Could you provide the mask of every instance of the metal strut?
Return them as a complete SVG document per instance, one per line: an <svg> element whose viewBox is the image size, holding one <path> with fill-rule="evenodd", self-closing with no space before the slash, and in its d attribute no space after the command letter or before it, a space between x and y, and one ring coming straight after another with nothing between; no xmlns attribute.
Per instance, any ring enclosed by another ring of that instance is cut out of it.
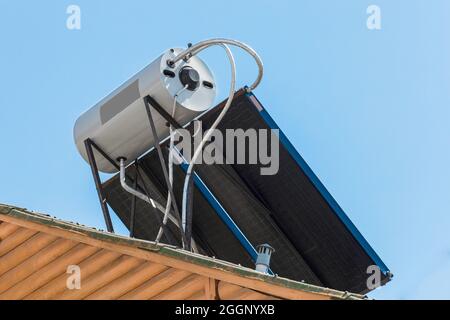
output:
<svg viewBox="0 0 450 320"><path fill-rule="evenodd" d="M191 229L190 225L185 235L185 233L182 228L181 216L174 196L173 188L169 180L168 174L155 125L150 106L154 109L172 126L177 129L181 129L183 127L170 115L150 96L145 96L144 101L154 140L154 146L157 151L166 183L172 199L171 203L177 219L180 225L182 241L184 249L191 250ZM99 174L98 168L95 157L94 149L119 171L121 167L90 138L85 140L85 147L87 152L88 158L102 210L108 232L114 233L114 230L106 199ZM133 195L131 209L130 234L131 238L135 236L135 231L136 197ZM135 167L137 175L133 178L126 174L126 178L132 183L137 190L142 189L139 185L139 165L138 160L135 160ZM144 182L144 192L148 195ZM166 234L166 237L172 238L172 236ZM190 237L188 242L186 235ZM167 227L163 229L167 232Z"/></svg>
<svg viewBox="0 0 450 320"><path fill-rule="evenodd" d="M157 133L156 128L152 114L150 106L151 106L165 119L173 126L178 129L183 128L150 96L146 96L144 99L144 103L151 128L154 142L154 146L157 151L160 163L166 183L169 192L171 197L171 203L176 217L179 221L182 239L183 247L186 250L191 251L191 241L187 239L182 226L181 216L177 205L172 186L170 182L169 176L167 170L166 164L159 141L160 141Z"/></svg>
<svg viewBox="0 0 450 320"><path fill-rule="evenodd" d="M102 186L94 153L92 147L94 146L98 150L96 146L90 138L85 141L85 146L87 153L89 162L94 180L97 192L101 206L106 225L108 232L114 233L114 230L108 208L107 202Z"/></svg>

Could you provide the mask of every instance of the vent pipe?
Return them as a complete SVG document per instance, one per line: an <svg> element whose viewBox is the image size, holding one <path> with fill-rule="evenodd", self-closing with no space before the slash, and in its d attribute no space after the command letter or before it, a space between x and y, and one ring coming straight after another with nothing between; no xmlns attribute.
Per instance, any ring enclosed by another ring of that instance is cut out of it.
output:
<svg viewBox="0 0 450 320"><path fill-rule="evenodd" d="M256 271L268 274L269 273L271 256L275 251L275 249L269 245L267 244L262 244L264 245L259 245L257 248L258 255L256 263Z"/></svg>

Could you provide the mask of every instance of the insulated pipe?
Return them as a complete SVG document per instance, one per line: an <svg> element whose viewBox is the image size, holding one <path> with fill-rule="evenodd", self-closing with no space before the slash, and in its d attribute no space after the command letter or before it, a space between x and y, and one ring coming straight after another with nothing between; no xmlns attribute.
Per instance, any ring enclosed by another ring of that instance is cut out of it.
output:
<svg viewBox="0 0 450 320"><path fill-rule="evenodd" d="M172 125L170 127L170 140L168 165L169 173L168 171L169 177L169 181L170 185L173 185L173 151L174 147L175 131ZM163 221L161 226L158 232L155 242L159 243L162 237L164 232L164 228L167 224L170 211L172 202L171 192L168 192L167 201ZM177 107L177 98L184 90L189 89L187 85L177 93L174 97L174 102L172 112L172 118L175 118Z"/></svg>
<svg viewBox="0 0 450 320"><path fill-rule="evenodd" d="M214 39L206 40L192 46L178 54L172 59L167 61L169 67L174 67L176 63L182 59L188 60L192 57L196 55L200 52L209 47L216 45L230 45L238 47L244 50L252 56L255 60L258 66L259 70L258 76L256 80L248 89L251 91L257 88L262 80L264 73L264 68L263 63L256 51L244 43L236 40L220 38L216 38Z"/></svg>
<svg viewBox="0 0 450 320"><path fill-rule="evenodd" d="M186 175L183 191L182 208L182 225L183 231L186 231L187 215L187 199L189 188L190 182L192 178L192 173L197 159L201 153L205 144L211 137L214 131L220 123L228 111L231 106L234 97L236 81L236 66L233 54L227 45L219 43L225 50L229 60L231 67L231 83L229 97L226 104L221 113L206 134L200 144L196 150L187 170Z"/></svg>
<svg viewBox="0 0 450 320"><path fill-rule="evenodd" d="M164 218L172 221L176 227L180 228L180 225L177 219L171 214L167 212L164 207L154 200L148 197L144 194L136 190L128 185L126 181L125 159L120 157L120 180L122 188L126 191L144 201L150 204L159 211L164 214ZM199 252L198 247L194 239L192 239L192 247L194 252L197 253ZM167 223L167 220L166 221L164 227Z"/></svg>

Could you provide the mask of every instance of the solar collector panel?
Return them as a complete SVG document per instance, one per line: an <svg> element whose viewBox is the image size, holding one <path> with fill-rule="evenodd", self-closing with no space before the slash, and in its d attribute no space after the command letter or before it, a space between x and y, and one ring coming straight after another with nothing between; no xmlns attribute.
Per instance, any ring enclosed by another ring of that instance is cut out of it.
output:
<svg viewBox="0 0 450 320"><path fill-rule="evenodd" d="M280 171L274 176L261 176L260 171L262 165L198 165L195 170L253 245L268 243L276 249L271 266L275 273L292 279L352 292L366 292L367 266L379 263L367 246L344 220L338 214L323 190L313 183L314 177L305 165L301 165L285 141L280 142ZM217 217L216 213L200 191L195 187L193 225L194 237L201 245L203 253L246 266L254 267L250 257L223 222ZM218 127L223 133L227 129L270 129L274 126L255 96L239 91L227 115ZM152 151L141 159L142 168L162 203L165 203L166 189L156 152ZM127 226L127 215L130 211L130 198L120 187L117 176L105 184L108 201ZM158 227L156 221L149 213L148 205L140 203L137 224L139 235L142 239L154 240ZM174 191L180 207L185 173L176 165L174 173ZM224 104L222 104L201 116L204 131L212 125ZM390 280L384 273L382 282ZM167 148L167 142L162 145Z"/></svg>

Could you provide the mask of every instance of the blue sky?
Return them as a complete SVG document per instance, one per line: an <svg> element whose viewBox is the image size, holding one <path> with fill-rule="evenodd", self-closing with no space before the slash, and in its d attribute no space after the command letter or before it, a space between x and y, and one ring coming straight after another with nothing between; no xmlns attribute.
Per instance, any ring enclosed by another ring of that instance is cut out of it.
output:
<svg viewBox="0 0 450 320"><path fill-rule="evenodd" d="M301 1L195 1L188 4L184 1L116 1L86 0L12 1L0 0L0 129L1 165L0 202L21 206L92 226L103 227L102 217L89 168L77 153L72 136L73 124L80 114L168 48L213 37L230 37L249 43L260 53L266 65L266 77L255 93L326 186L396 276L391 283L370 296L380 299L450 298L450 60L450 4L446 0L425 1L413 0ZM202 55L210 64L221 84L220 99L226 98L228 69L221 49L213 49ZM245 85L254 79L255 69L250 59L242 54L237 54L239 85ZM82 12L82 28L79 32L66 30L66 7L71 4L80 5ZM366 9L371 3L381 7L382 29L374 32L366 28Z"/></svg>

